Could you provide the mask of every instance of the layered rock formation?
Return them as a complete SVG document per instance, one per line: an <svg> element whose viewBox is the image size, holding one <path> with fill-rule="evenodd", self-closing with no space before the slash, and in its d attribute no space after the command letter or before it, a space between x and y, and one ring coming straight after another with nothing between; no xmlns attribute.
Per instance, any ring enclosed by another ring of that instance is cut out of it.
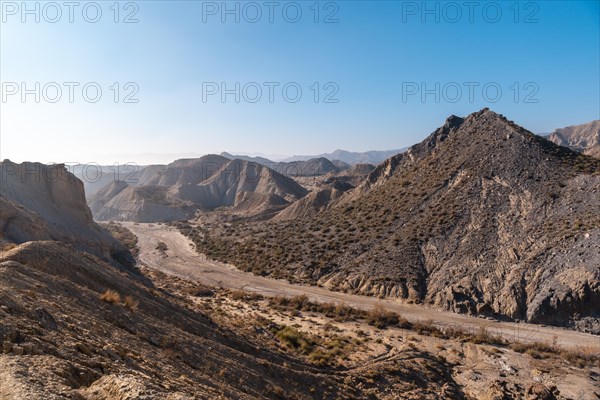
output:
<svg viewBox="0 0 600 400"><path fill-rule="evenodd" d="M567 147L579 152L599 158L600 158L600 120L596 120L589 123L557 129L551 134L548 137L548 139L559 145Z"/></svg>
<svg viewBox="0 0 600 400"><path fill-rule="evenodd" d="M85 200L83 184L61 164L50 166L38 163L25 162L20 165L6 160L0 163L0 230L3 242L17 244L37 240L57 240L72 244L76 248L108 259L120 250L118 242L114 240L110 234L95 223Z"/></svg>

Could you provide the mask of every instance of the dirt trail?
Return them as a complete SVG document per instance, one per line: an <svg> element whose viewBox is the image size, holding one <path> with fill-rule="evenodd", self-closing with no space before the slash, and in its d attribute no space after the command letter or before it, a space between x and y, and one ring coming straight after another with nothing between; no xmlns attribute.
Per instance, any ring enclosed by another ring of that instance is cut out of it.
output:
<svg viewBox="0 0 600 400"><path fill-rule="evenodd" d="M438 328L453 327L477 334L483 326L491 334L498 335L510 341L539 341L550 343L554 340L563 347L592 347L600 351L600 336L592 335L560 328L522 323L498 322L470 316L432 309L422 305L404 304L397 300L386 300L331 291L320 287L296 285L284 281L257 276L239 270L233 266L212 261L195 251L193 243L174 228L155 224L121 223L137 235L140 252L140 262L149 267L210 286L238 289L255 292L267 296L292 296L306 294L313 302L342 302L350 306L363 309L369 309L379 304L388 310L396 312L412 322L431 320ZM168 246L165 256L155 249L160 240Z"/></svg>

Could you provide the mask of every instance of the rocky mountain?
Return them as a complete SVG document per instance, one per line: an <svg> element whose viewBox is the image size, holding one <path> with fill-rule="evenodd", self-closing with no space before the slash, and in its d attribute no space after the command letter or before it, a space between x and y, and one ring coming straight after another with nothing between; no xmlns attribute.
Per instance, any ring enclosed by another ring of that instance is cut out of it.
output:
<svg viewBox="0 0 600 400"><path fill-rule="evenodd" d="M275 195L289 202L294 201L306 195L306 190L291 179L257 163L235 159L225 165L210 178L200 184L195 185L191 184L179 186L176 190L179 198L192 201L197 204L201 204L203 208L212 208L235 205L239 194L243 192L250 192Z"/></svg>
<svg viewBox="0 0 600 400"><path fill-rule="evenodd" d="M315 181L310 182L305 179L296 178L301 184L310 189L310 193L306 196L288 206L276 215L273 220L286 220L298 218L304 218L315 215L320 212L333 205L342 198L342 195L360 185L375 168L372 164L356 164L341 171L332 170L326 175Z"/></svg>
<svg viewBox="0 0 600 400"><path fill-rule="evenodd" d="M600 160L577 153L538 136L486 108L464 118L453 116L421 143L379 165L359 187L342 195L335 205L311 217L264 224L241 222L225 230L212 225L197 246L212 256L247 270L256 270L293 280L361 294L401 298L407 301L422 302L454 311L561 325L573 325L580 329L600 332L598 305L600 299ZM210 251L218 244L219 252Z"/></svg>
<svg viewBox="0 0 600 400"><path fill-rule="evenodd" d="M557 144L563 146L568 147L576 151L599 158L600 158L600 120L596 120L589 123L557 129L552 133L548 135L548 139Z"/></svg>
<svg viewBox="0 0 600 400"><path fill-rule="evenodd" d="M156 173L142 175L139 185L128 185L121 182L115 182L100 191L89 200L95 218L99 220L126 220L142 222L150 222L187 219L193 217L197 210L209 210L221 207L234 207L233 212L249 215L271 213L306 195L307 191L293 180L257 163L237 159L229 160L220 156L206 156L195 160L178 160L163 169L156 169Z"/></svg>
<svg viewBox="0 0 600 400"><path fill-rule="evenodd" d="M144 186L158 186L167 187L201 182L209 178L223 166L231 160L218 155L206 155L196 159L183 159L177 160L165 166L153 166L145 168L140 172L137 185Z"/></svg>
<svg viewBox="0 0 600 400"><path fill-rule="evenodd" d="M329 182L320 186L319 188L310 192L309 194L293 203L277 214L273 220L276 221L291 219L304 218L315 215L324 210L336 200L341 197L343 193L354 188L352 185L341 180L334 179Z"/></svg>
<svg viewBox="0 0 600 400"><path fill-rule="evenodd" d="M392 156L401 153L407 149L402 149L382 151L352 152L339 149L331 153L326 153L315 156L295 156L282 160L283 162L304 161L315 158L325 158L332 161L338 160L350 165L359 164L374 164L376 165L388 158Z"/></svg>
<svg viewBox="0 0 600 400"><path fill-rule="evenodd" d="M143 222L154 222L187 219L193 216L197 208L192 203L183 201L172 195L169 187L161 186L134 186L121 182L113 182L92 196L89 202L95 219L99 221L120 220Z"/></svg>
<svg viewBox="0 0 600 400"><path fill-rule="evenodd" d="M121 250L118 243L112 236L93 221L92 214L85 201L83 183L66 169L63 164L50 165L28 162L18 164L5 159L0 165L0 174L2 181L0 191L0 226L1 240L5 246L38 240L57 240L71 244L77 249L109 259Z"/></svg>

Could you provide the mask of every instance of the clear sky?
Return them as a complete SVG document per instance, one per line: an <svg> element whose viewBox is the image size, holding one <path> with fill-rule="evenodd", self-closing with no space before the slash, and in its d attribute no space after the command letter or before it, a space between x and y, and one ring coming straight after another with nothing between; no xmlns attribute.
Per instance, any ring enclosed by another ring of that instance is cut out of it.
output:
<svg viewBox="0 0 600 400"><path fill-rule="evenodd" d="M128 2L76 2L72 8L62 3L29 2L25 11L22 2L2 1L0 76L2 84L0 157L17 161L30 160L46 162L166 162L178 157L226 151L286 155L323 153L339 148L356 151L402 148L420 141L452 114L465 115L487 106L535 132L549 132L556 128L600 119L600 6L598 1L476 2L337 1L259 2L144 1Z"/></svg>

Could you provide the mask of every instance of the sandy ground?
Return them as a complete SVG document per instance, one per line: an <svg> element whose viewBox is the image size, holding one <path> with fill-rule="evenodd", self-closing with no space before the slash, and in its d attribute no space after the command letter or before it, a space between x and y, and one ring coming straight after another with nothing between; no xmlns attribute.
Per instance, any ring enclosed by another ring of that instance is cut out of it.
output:
<svg viewBox="0 0 600 400"><path fill-rule="evenodd" d="M428 308L427 306L402 303L398 300L386 300L331 291L320 287L296 285L284 281L257 276L241 271L233 266L215 262L196 252L193 243L174 228L157 224L137 224L124 222L120 223L137 235L140 252L139 259L142 264L179 277L196 281L209 286L244 290L258 293L267 296L293 296L305 294L314 302L327 302L342 303L356 308L369 309L379 304L386 309L400 314L411 322L430 321L439 328L450 327L462 329L467 332L478 333L483 326L490 334L497 335L511 341L529 342L536 341L550 343L554 342L563 347L581 347L596 348L600 353L600 337L592 335L561 328L521 323L500 322ZM155 249L160 240L169 247L165 254Z"/></svg>

